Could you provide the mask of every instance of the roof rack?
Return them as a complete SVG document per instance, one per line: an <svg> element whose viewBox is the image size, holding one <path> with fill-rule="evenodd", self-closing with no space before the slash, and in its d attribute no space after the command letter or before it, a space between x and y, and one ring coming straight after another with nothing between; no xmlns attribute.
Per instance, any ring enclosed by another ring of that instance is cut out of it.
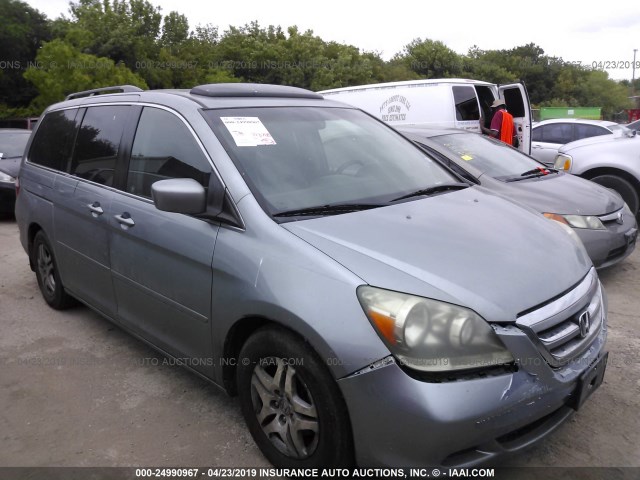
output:
<svg viewBox="0 0 640 480"><path fill-rule="evenodd" d="M248 83L220 83L218 84L210 84L197 86L191 89L190 93L194 95L213 97L268 97L291 98L323 99L322 96L312 91L296 87L266 84Z"/></svg>
<svg viewBox="0 0 640 480"><path fill-rule="evenodd" d="M66 96L65 100L69 100L79 98L93 96L97 94L108 93L116 93L139 92L144 91L138 87L130 85L121 85L119 86L114 86L98 88L74 93L70 94Z"/></svg>

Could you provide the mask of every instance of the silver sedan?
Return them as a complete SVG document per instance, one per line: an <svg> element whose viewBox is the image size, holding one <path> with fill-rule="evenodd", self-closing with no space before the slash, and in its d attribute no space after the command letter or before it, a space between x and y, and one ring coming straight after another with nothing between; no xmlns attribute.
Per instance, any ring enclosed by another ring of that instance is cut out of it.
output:
<svg viewBox="0 0 640 480"><path fill-rule="evenodd" d="M573 229L582 241L597 269L607 267L622 261L634 250L637 236L637 224L634 216L618 193L591 182L547 167L515 149L481 135L460 130L444 130L407 128L401 131L409 138L440 157L448 165L465 178L521 203Z"/></svg>

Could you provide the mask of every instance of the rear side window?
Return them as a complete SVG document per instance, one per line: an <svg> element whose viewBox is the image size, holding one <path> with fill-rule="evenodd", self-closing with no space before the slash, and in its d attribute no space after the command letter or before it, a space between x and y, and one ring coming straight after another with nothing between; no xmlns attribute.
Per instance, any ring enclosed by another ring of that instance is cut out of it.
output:
<svg viewBox="0 0 640 480"><path fill-rule="evenodd" d="M99 106L88 108L83 120L78 135L70 173L82 178L98 183L111 186L113 181L120 143L127 114L129 110L129 106Z"/></svg>
<svg viewBox="0 0 640 480"><path fill-rule="evenodd" d="M472 120L479 120L479 109L475 89L471 86L454 86L452 87L454 98L456 114L456 119L461 121Z"/></svg>
<svg viewBox="0 0 640 480"><path fill-rule="evenodd" d="M605 128L599 126L584 124L574 124L575 132L575 139L577 140L602 135L611 134L611 132Z"/></svg>
<svg viewBox="0 0 640 480"><path fill-rule="evenodd" d="M46 115L37 131L29 153L29 161L33 163L61 171L66 171L71 155L73 142L78 126L77 115L78 109L71 109L67 110L50 112Z"/></svg>
<svg viewBox="0 0 640 480"><path fill-rule="evenodd" d="M140 118L132 150L127 178L126 191L136 195L151 198L151 186L155 181L173 178L191 178L198 182L207 189L211 172L210 164L191 132L181 120L173 114L164 110L150 107L145 107Z"/></svg>

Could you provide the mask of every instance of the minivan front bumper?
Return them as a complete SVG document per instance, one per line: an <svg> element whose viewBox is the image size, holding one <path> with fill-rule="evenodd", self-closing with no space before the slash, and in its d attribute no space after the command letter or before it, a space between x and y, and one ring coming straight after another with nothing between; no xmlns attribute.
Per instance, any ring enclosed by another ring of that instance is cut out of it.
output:
<svg viewBox="0 0 640 480"><path fill-rule="evenodd" d="M517 360L513 371L495 369L470 375L442 379L438 381L423 379L406 371L390 357L385 361L339 381L350 414L358 464L365 466L408 467L469 467L483 463L506 453L515 452L540 440L564 422L601 383L607 356L604 347L606 340L606 298L603 298L602 320L590 345L577 357L562 366L551 366L528 334L516 325L497 327L498 335Z"/></svg>

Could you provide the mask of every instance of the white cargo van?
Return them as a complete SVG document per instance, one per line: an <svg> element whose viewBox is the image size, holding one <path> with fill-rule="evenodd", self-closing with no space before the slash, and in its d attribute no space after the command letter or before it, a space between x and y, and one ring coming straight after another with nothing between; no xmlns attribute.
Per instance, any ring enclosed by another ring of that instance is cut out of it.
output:
<svg viewBox="0 0 640 480"><path fill-rule="evenodd" d="M440 127L457 128L479 132L480 108L483 112L487 129L491 119L490 105L499 97L505 100L508 110L513 116L519 143L519 149L530 154L531 110L527 91L523 83L498 85L476 80L464 79L426 79L365 85L328 90L318 92L326 97L358 107L393 126L407 126Z"/></svg>

